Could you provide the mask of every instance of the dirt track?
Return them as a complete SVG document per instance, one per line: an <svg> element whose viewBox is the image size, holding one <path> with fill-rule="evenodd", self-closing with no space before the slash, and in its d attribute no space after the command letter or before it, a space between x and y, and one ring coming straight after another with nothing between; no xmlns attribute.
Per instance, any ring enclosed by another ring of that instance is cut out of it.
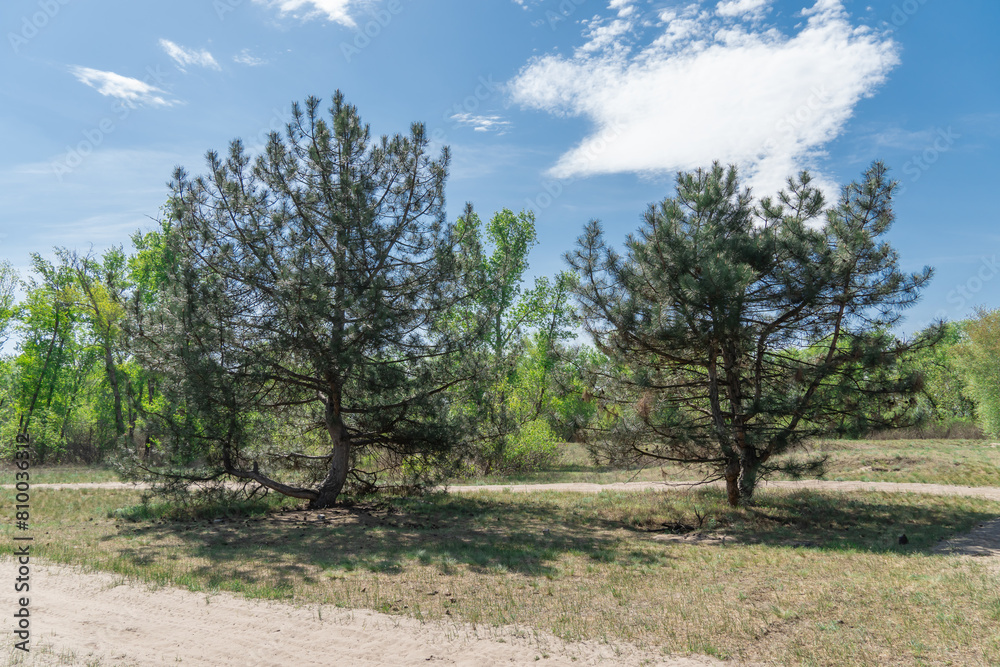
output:
<svg viewBox="0 0 1000 667"><path fill-rule="evenodd" d="M32 649L30 665L100 665L104 666L193 665L208 667L274 665L314 666L335 664L368 667L391 665L453 665L476 666L509 665L664 665L672 667L699 667L722 664L709 658L667 658L626 645L613 646L596 642L569 643L531 629L480 627L458 623L429 622L366 611L254 601L227 594L206 594L171 588L156 588L124 583L120 577L54 565L36 565L32 571Z"/></svg>
<svg viewBox="0 0 1000 667"><path fill-rule="evenodd" d="M759 488L802 489L812 489L838 491L861 491L917 493L936 495L951 495L980 497L1000 501L1000 487L978 487L915 483L805 480L801 481L772 481L763 483ZM482 491L508 491L513 492L556 491L590 493L605 491L629 491L695 488L697 482L631 482L604 484L571 482L564 483L496 485L454 485L443 487L450 493L464 493ZM51 483L32 484L32 489L142 489L147 487L142 484L115 482L95 483ZM0 488L11 489L14 485L2 485Z"/></svg>

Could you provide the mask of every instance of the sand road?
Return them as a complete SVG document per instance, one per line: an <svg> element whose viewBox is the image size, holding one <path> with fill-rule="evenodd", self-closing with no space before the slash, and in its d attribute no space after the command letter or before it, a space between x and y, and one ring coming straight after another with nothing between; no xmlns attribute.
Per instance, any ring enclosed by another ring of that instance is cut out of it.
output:
<svg viewBox="0 0 1000 667"><path fill-rule="evenodd" d="M32 570L31 612L32 652L25 665L73 665L102 666L191 665L210 667L274 665L371 667L393 665L451 665L474 666L513 665L663 665L681 667L699 667L722 664L709 658L671 658L625 645L611 645L594 642L569 643L531 629L480 627L460 623L426 622L367 611L255 601L228 594L207 594L166 587L153 588L123 581L121 577L54 565L35 565Z"/></svg>

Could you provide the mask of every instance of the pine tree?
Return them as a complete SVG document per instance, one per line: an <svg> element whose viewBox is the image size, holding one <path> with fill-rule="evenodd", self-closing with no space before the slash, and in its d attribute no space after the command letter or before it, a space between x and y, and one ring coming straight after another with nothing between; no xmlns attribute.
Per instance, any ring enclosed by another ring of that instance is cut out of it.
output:
<svg viewBox="0 0 1000 667"><path fill-rule="evenodd" d="M894 187L883 165L875 162L860 181L845 187L837 205L829 209L805 172L788 182L789 191L755 202L749 190L740 188L736 168L714 167L678 175L675 196L649 208L638 234L627 237L625 257L606 245L600 225L593 220L567 259L581 277L576 293L588 331L619 371L603 391L602 414L587 436L603 446L705 467L726 482L730 504L751 498L760 475L778 469L804 473L801 465L775 462L775 457L811 437L848 424L853 429L892 425L904 419L920 379L901 370L899 360L914 349L934 343L937 333L906 343L888 334L931 277L930 268L908 276L899 270L897 253L881 239L893 221L891 200Z"/></svg>
<svg viewBox="0 0 1000 667"><path fill-rule="evenodd" d="M171 185L169 252L176 265L156 316L144 318L144 362L159 374L164 398L159 417L170 424L169 442L160 443L176 467L203 465L202 477L249 479L281 493L309 500L315 508L334 504L350 474L362 475L358 463L363 457L374 465L445 452L458 435L448 428L446 390L461 381L467 369L452 361L465 342L441 317L464 298L459 237L443 217L448 150L432 159L424 126L414 123L408 136L374 138L339 91L325 120L316 97L294 105L285 136L273 132L262 154L253 160L238 139L232 143L227 160L210 151L206 176L192 178L179 168ZM326 471L312 486L283 483L276 478L289 462L319 462Z"/></svg>

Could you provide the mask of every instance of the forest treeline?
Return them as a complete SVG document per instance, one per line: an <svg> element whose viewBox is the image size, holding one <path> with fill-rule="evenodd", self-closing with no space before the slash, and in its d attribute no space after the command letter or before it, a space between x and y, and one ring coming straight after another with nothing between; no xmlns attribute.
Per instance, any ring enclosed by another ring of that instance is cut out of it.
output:
<svg viewBox="0 0 1000 667"><path fill-rule="evenodd" d="M0 440L9 456L17 439L28 440L37 463L112 461L128 474L166 482L244 480L327 507L347 488L408 487L463 473L505 474L538 468L558 458L562 442L581 440L598 461L619 463L650 456L695 465L728 481L731 503L750 496L759 475L781 467L775 456L811 436L864 437L879 429L919 426L929 433L1000 433L1000 311L982 311L967 321L935 324L904 341L892 334L905 309L918 298L932 271L903 275L883 235L892 223L892 182L877 162L831 206L801 173L778 195L757 200L740 183L735 169L717 166L678 176L676 195L648 208L642 225L619 250L606 244L600 223L591 222L567 253L567 271L529 283L528 255L538 242L532 212L501 210L483 220L470 204L454 222L443 215L448 149L432 156L422 125L403 135L375 138L339 93L325 118L315 97L293 107L293 121L254 158L236 140L225 157L209 152L207 173L195 178L178 168L158 226L98 255L57 247L49 257L33 253L27 276L0 265L0 340L10 340L0 361Z"/></svg>

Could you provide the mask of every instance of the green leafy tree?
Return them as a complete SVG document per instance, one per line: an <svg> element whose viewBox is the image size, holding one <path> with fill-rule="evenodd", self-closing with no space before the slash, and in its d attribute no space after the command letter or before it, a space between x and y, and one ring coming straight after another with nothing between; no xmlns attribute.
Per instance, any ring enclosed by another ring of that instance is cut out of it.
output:
<svg viewBox="0 0 1000 667"><path fill-rule="evenodd" d="M112 247L99 260L90 256L82 257L64 248L57 248L56 253L64 267L70 271L74 279L75 308L82 314L81 323L87 330L89 342L103 363L104 378L111 397L110 405L115 438L134 430L135 412L129 398L132 392L125 366L128 356L124 327L126 294L128 289L127 258L122 247Z"/></svg>
<svg viewBox="0 0 1000 667"><path fill-rule="evenodd" d="M31 257L33 274L25 283L26 296L21 305L17 325L20 341L16 364L18 415L17 440L30 443L41 463L51 456L57 456L64 444L63 438L87 364L83 359L80 326L80 313L77 308L72 273L64 265L54 265L35 253Z"/></svg>
<svg viewBox="0 0 1000 667"><path fill-rule="evenodd" d="M201 464L205 478L223 476L252 481L323 508L335 502L352 472L358 475L361 462L409 461L412 471L449 449L460 434L449 428L446 392L469 376L462 364L451 363L467 342L441 318L464 299L459 233L444 221L443 204L448 152L430 157L424 126L414 123L409 134L376 139L338 91L325 120L316 97L294 105L285 136L273 133L259 158L252 159L237 139L225 159L210 151L207 175L195 178L178 169L171 186L169 243L178 264L154 313L143 322L143 364L161 378L163 400L158 417L169 424L171 436L159 445L176 463ZM325 472L310 484L291 484L278 480L289 461L319 462ZM294 434L281 425L302 424Z"/></svg>
<svg viewBox="0 0 1000 667"><path fill-rule="evenodd" d="M128 340L143 341L146 336L148 321L156 312L169 307L167 301L172 276L180 275L179 251L183 245L169 217L169 211L163 210L158 229L135 232L131 238L135 252L126 259L129 290L123 299L125 314L123 321L123 333ZM161 440L170 432L166 427L170 419L144 419L142 415L166 415L169 411L164 402L165 398L158 389L158 376L154 369L140 363L133 357L127 365L129 396L134 421L129 428L143 431L137 440L134 433L129 439L142 443L142 459L148 459L156 442Z"/></svg>
<svg viewBox="0 0 1000 667"><path fill-rule="evenodd" d="M921 375L922 381L918 406L919 415L934 432L950 433L953 427L973 424L976 416L976 403L969 394L960 364L960 354L964 337L962 323L946 322L942 327L940 344L921 351L910 360L910 367ZM932 335L936 325L932 325L919 334L923 336Z"/></svg>
<svg viewBox="0 0 1000 667"><path fill-rule="evenodd" d="M984 431L994 436L1000 436L1000 309L992 310L980 309L975 318L964 322L962 326L966 339L957 349L958 363L969 393L976 402L976 413Z"/></svg>
<svg viewBox="0 0 1000 667"><path fill-rule="evenodd" d="M471 351L480 370L466 386L466 398L460 405L469 431L474 433L472 457L483 472L520 471L542 464L555 456L557 439L544 417L545 399L556 344L571 335L567 328L574 315L568 299L572 274L561 273L552 281L545 277L537 278L531 290L523 287L529 252L537 243L533 213L525 211L515 214L507 208L497 212L486 226L469 204L457 224L464 240L465 278L474 299L450 315L458 325L471 333L482 330L478 344ZM526 354L539 364L525 364Z"/></svg>
<svg viewBox="0 0 1000 667"><path fill-rule="evenodd" d="M530 358L532 365L544 365L543 381L548 385L548 390L542 397L544 405L539 412L547 419L552 430L562 442L578 442L580 433L590 424L596 414L597 405L593 398L594 392L593 379L598 376L607 361L606 357L592 347L585 345L560 344L556 346L554 354L545 352L536 345Z"/></svg>
<svg viewBox="0 0 1000 667"><path fill-rule="evenodd" d="M9 262L4 261L0 263L0 351L9 339L9 334L17 312L17 304L16 293L20 281L18 275Z"/></svg>
<svg viewBox="0 0 1000 667"><path fill-rule="evenodd" d="M834 428L849 410L843 400L880 402L886 409L866 411L869 428L896 416L918 387L916 376L899 373L898 360L917 348L934 343L938 334L906 344L887 334L931 277L931 269L910 275L899 271L897 254L882 238L893 221L891 199L894 186L881 163L874 163L861 180L845 187L838 203L829 209L807 173L788 181L789 191L755 202L749 190L740 187L735 168L714 167L678 175L675 196L647 209L640 232L627 238L624 258L605 244L600 224L591 222L567 261L582 276L576 291L586 328L610 360L624 369L604 399L603 409L616 418L591 429L589 437L663 459L704 466L726 481L730 504L750 499L760 476L778 468L800 473L805 470L774 459L807 438Z"/></svg>

